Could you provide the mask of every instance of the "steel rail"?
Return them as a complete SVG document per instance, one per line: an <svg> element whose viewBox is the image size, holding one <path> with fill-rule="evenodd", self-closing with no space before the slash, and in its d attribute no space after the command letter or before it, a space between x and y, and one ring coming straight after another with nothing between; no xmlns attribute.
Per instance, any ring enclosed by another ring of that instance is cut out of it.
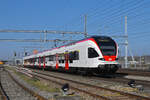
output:
<svg viewBox="0 0 150 100"><path fill-rule="evenodd" d="M138 85L142 85L148 87L150 87L150 81L142 80L133 79L129 79L121 77L122 78L118 77L112 78L107 79L109 78L96 77L93 77L93 79L100 80L102 80L110 82L115 82L122 83L126 85L127 85L130 80L135 80L136 84Z"/></svg>
<svg viewBox="0 0 150 100"><path fill-rule="evenodd" d="M1 81L1 74L0 76L0 95L2 99L3 100L9 100L9 98L7 94L3 88ZM0 66L0 68L4 68L2 67Z"/></svg>
<svg viewBox="0 0 150 100"><path fill-rule="evenodd" d="M118 78L115 80L114 78L114 81L119 81L123 83L126 82L127 83L131 80L135 80L136 84L145 85L143 86L150 87L150 81L143 80L133 79L122 78Z"/></svg>
<svg viewBox="0 0 150 100"><path fill-rule="evenodd" d="M150 71L136 70L124 69L120 69L116 72L122 74L133 75L146 76L150 77Z"/></svg>
<svg viewBox="0 0 150 100"><path fill-rule="evenodd" d="M99 98L101 100L110 100L112 99L106 98L106 97L95 94L89 92L75 87L71 86L70 87L71 89L81 92L85 93L93 97ZM50 81L59 85L63 86L64 84L50 79L45 77L39 76L41 75L33 74L32 72L32 76L33 75L40 78Z"/></svg>
<svg viewBox="0 0 150 100"><path fill-rule="evenodd" d="M51 75L38 72L33 71L36 73L41 74L47 76L56 78L68 81L79 84L85 85L89 87L94 87L92 88L100 89L113 92L118 93L122 95L126 96L137 99L144 100L150 100L150 98L137 95L128 93L121 91L111 89L102 87L89 84L76 81L63 78Z"/></svg>
<svg viewBox="0 0 150 100"><path fill-rule="evenodd" d="M1 82L0 83L0 98L3 100L9 100L9 98L3 88Z"/></svg>
<svg viewBox="0 0 150 100"><path fill-rule="evenodd" d="M8 72L8 74L16 84L17 84L26 91L35 97L37 97L37 100L47 100L47 99L37 93L36 93L30 89L26 87L17 81L11 74L8 70L6 70L4 71Z"/></svg>

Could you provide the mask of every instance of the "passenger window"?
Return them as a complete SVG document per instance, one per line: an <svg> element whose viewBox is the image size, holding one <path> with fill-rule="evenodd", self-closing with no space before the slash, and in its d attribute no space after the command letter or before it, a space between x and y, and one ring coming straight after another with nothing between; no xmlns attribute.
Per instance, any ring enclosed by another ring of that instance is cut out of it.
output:
<svg viewBox="0 0 150 100"><path fill-rule="evenodd" d="M69 52L69 59L72 60L79 60L79 51L72 51L74 52Z"/></svg>
<svg viewBox="0 0 150 100"><path fill-rule="evenodd" d="M61 63L61 60L59 60L59 63Z"/></svg>
<svg viewBox="0 0 150 100"><path fill-rule="evenodd" d="M62 63L64 63L64 60L62 60Z"/></svg>
<svg viewBox="0 0 150 100"><path fill-rule="evenodd" d="M90 47L89 49L88 47L88 58L94 58L99 56L96 50L95 49Z"/></svg>
<svg viewBox="0 0 150 100"><path fill-rule="evenodd" d="M79 60L79 51L75 51L74 54L75 58L74 56L74 60Z"/></svg>
<svg viewBox="0 0 150 100"><path fill-rule="evenodd" d="M47 56L49 57L49 61L54 61L54 55L49 55L51 56Z"/></svg>
<svg viewBox="0 0 150 100"><path fill-rule="evenodd" d="M42 63L44 62L44 58L42 56L40 60L41 60L41 64Z"/></svg>
<svg viewBox="0 0 150 100"><path fill-rule="evenodd" d="M73 63L73 60L69 60L69 63Z"/></svg>

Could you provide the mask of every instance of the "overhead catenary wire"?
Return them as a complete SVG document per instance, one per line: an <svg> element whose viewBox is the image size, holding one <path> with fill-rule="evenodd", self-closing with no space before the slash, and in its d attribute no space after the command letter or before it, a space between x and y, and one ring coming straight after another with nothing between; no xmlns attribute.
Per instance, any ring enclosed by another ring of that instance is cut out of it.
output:
<svg viewBox="0 0 150 100"><path fill-rule="evenodd" d="M104 17L107 16L108 13L107 11L111 11L112 14L112 12L111 9L109 9L110 8L109 3L106 5L108 8L105 8L100 12L103 13L103 12L107 14L102 14L101 16L104 16ZM96 14L93 14L98 12L98 9L96 9L97 12L94 11L92 15L91 13L86 12L87 15L88 15L88 18L93 16L93 15L96 15ZM113 3L112 7L111 8L115 8L117 6ZM128 4L132 4L134 1L127 2ZM82 25L79 23L76 26L78 27ZM119 5L120 2L119 1L117 7L120 7L120 5ZM118 10L118 8L116 8L116 10L115 11L117 11ZM132 5L134 6L135 4ZM105 10L107 10L105 11ZM89 20L88 21L89 22ZM140 0L141 1L141 0ZM114 6L113 6L114 5ZM119 5L119 6L118 5ZM93 9L94 9L94 8ZM118 11L119 12L119 11ZM94 18L95 19L95 18ZM77 21L76 21L77 22ZM71 26L71 25L70 25Z"/></svg>
<svg viewBox="0 0 150 100"><path fill-rule="evenodd" d="M50 42L58 42L71 41L76 41L74 40L62 40L58 39L52 40L48 40L34 39L0 39L0 42L45 42L43 41Z"/></svg>
<svg viewBox="0 0 150 100"><path fill-rule="evenodd" d="M132 8L129 8L125 9L124 7L125 10L117 8L110 12L110 8L107 13L107 11L103 12L105 13L99 13L102 15L100 17L106 19L111 19L109 18L113 19L113 17L118 17L119 15L126 14L123 12L132 11L129 9L133 9L133 7L137 8L138 5L140 5L141 0L138 2L136 2L132 4L131 2L132 6L131 4ZM99 18L99 17L96 17L97 20L93 21L95 22L100 19ZM118 5L118 7L119 7L119 6ZM112 9L111 8L111 10L112 10ZM121 10L122 10L122 11L121 12ZM108 13L109 12L111 13ZM109 15L111 16L108 16ZM90 23L89 22L89 24L90 24Z"/></svg>
<svg viewBox="0 0 150 100"><path fill-rule="evenodd" d="M117 22L121 22L119 21L120 19L119 18L123 17L123 15L120 14L113 16L114 18L112 18L112 16L108 17L109 19L106 18L105 17L102 23L104 22L104 26L106 23L111 25L115 23L116 24ZM130 13L129 12L135 12L131 10L134 9L135 10L135 8L137 8L137 7L129 9L126 12ZM128 16L129 16L129 13ZM132 14L132 13L131 13ZM119 20L118 19L119 19Z"/></svg>
<svg viewBox="0 0 150 100"><path fill-rule="evenodd" d="M109 23L110 25L119 23L120 21L116 21L117 22ZM133 19L133 18L138 17L136 14L135 16L131 16L129 20L131 20L131 18ZM135 25L128 25L129 26L129 30L131 28L133 29L131 26L136 26L137 24L135 23ZM116 33L116 32L119 33L119 31L117 31L115 32L115 31L113 31L111 33ZM121 26L114 26L119 29ZM142 13L138 14L139 16L142 16L140 15ZM140 22L140 21L136 21L136 22ZM148 24L148 22L145 22L146 23ZM147 18L146 20L148 20ZM110 29L109 31L111 31ZM95 31L96 33L97 31ZM144 25L144 22L143 22ZM120 31L120 32L122 32ZM133 13L134 14L134 13ZM143 13L144 14L144 13ZM139 18L140 19L140 18ZM141 23L142 24L142 23ZM118 25L119 25L119 24ZM110 32L109 33L110 33Z"/></svg>
<svg viewBox="0 0 150 100"><path fill-rule="evenodd" d="M3 33L4 32L11 33L15 32L13 33L43 33L56 34L84 34L84 32L80 32L76 31L77 32L67 31L60 31L46 30L20 30L6 29L0 29L0 32Z"/></svg>
<svg viewBox="0 0 150 100"><path fill-rule="evenodd" d="M111 24L108 22L113 22L111 20L116 21L114 18L117 17L116 19L118 20L118 18L119 16L123 16L119 9L120 8L116 9L116 10L111 12L111 13L108 14L108 11L106 15L101 13L102 15L100 17L102 18L103 15L103 19L104 17L103 22L108 23L106 24ZM134 3L132 7L132 8L126 8L128 9L123 8L126 10L122 12L124 12L127 11L125 12L132 11L132 9L136 10L134 9L137 8L141 6L140 3L137 2L136 4ZM89 26L90 25L97 24L95 22L99 23L98 22L97 20L95 21L93 21L93 23L88 22L87 26L88 25ZM97 17L95 18L99 20L101 18ZM135 5L137 4L140 6ZM110 20L108 20L109 18ZM141 2L141 1L140 0L140 2ZM133 8L133 7L134 7L135 8ZM119 11L119 14L118 13ZM109 15L111 16L108 16ZM115 16L114 17L114 15L115 15ZM106 16L108 17L105 17Z"/></svg>

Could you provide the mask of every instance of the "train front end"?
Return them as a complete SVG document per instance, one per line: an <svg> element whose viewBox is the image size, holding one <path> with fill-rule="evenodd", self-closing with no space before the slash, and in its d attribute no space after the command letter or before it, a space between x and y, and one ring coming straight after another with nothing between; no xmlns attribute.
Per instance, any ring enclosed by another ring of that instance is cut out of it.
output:
<svg viewBox="0 0 150 100"><path fill-rule="evenodd" d="M115 73L118 69L120 66L120 64L118 62L118 46L116 42L111 38L106 36L102 36L100 37L94 37L94 39L96 43L98 48L99 48L101 55L98 59L99 65L98 63L98 68L97 73Z"/></svg>

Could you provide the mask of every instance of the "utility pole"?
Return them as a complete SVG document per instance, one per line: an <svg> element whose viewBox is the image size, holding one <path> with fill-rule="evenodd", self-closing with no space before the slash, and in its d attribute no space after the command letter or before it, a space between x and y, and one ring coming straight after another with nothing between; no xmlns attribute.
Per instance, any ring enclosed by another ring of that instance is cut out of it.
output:
<svg viewBox="0 0 150 100"><path fill-rule="evenodd" d="M88 34L87 33L87 15L84 15L84 30L85 38L86 38Z"/></svg>
<svg viewBox="0 0 150 100"><path fill-rule="evenodd" d="M45 29L44 34L44 43L46 43L47 35L47 31Z"/></svg>
<svg viewBox="0 0 150 100"><path fill-rule="evenodd" d="M16 65L16 60L15 62L17 54L15 50L14 52L13 59L13 65Z"/></svg>
<svg viewBox="0 0 150 100"><path fill-rule="evenodd" d="M128 68L128 40L127 27L127 16L125 16L125 37L126 35L125 42L125 68Z"/></svg>
<svg viewBox="0 0 150 100"><path fill-rule="evenodd" d="M142 58L140 54L140 68L142 66L142 62L141 58Z"/></svg>
<svg viewBox="0 0 150 100"><path fill-rule="evenodd" d="M46 49L45 48L45 47L47 40L47 30L44 30L44 40L42 45L41 46L42 50ZM42 47L43 45L43 49Z"/></svg>
<svg viewBox="0 0 150 100"><path fill-rule="evenodd" d="M130 49L128 45L130 55L131 55L134 66L136 69L136 62L132 53L131 49Z"/></svg>

